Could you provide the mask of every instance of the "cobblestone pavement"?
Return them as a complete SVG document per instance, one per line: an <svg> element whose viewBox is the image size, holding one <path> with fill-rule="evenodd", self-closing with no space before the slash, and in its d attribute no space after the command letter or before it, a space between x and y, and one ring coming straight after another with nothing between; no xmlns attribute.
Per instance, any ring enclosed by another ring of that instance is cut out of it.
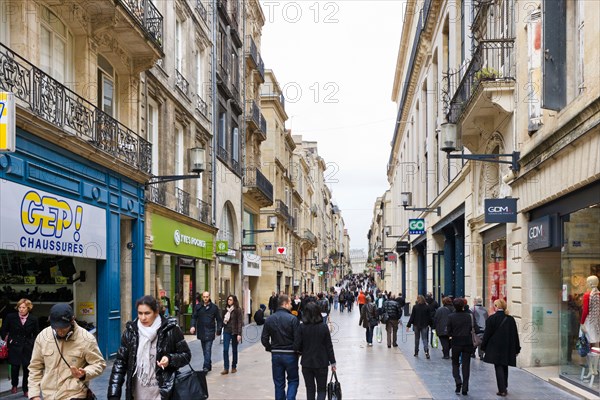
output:
<svg viewBox="0 0 600 400"><path fill-rule="evenodd" d="M444 399L498 399L493 366L472 358L471 369L471 381L468 396L456 395L454 391L454 383L451 373L451 361L442 359L441 349L431 349L431 360L426 360L421 350L419 358L413 357L414 335L403 328L399 329L399 347L387 349L384 328L382 344L375 341L373 347L366 346L364 329L358 326L358 308L351 313L333 311L332 318L334 330L332 335L338 368L338 377L342 385L344 400L359 400ZM254 400L273 399L274 393L271 372L270 353L266 352L260 342L261 327L249 325L244 328L244 340L240 347L238 373L222 376L218 373L223 369L222 357L222 346L217 339L213 346L213 368L207 377L210 399L217 400ZM576 398L524 370L510 367L509 378L509 393L506 399L524 399L566 400ZM112 362L109 362L104 375L92 381L91 386L99 399L104 399ZM195 368L201 368L203 360L200 342L188 336L193 356L191 365ZM301 375L297 399L306 399L303 380ZM10 389L10 382L2 377L0 392ZM8 399L23 399L23 395L6 395L0 397Z"/></svg>

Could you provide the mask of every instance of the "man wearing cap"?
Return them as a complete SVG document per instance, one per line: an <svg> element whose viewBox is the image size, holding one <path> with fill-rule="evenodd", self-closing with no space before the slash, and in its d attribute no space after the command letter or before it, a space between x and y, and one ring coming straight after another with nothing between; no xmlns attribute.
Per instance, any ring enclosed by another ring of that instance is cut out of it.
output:
<svg viewBox="0 0 600 400"><path fill-rule="evenodd" d="M87 395L87 385L90 380L102 374L106 365L94 336L76 324L72 308L66 304L55 304L50 311L50 322L51 326L41 331L35 341L31 362L29 366L29 399L34 400L39 400L41 395L45 400L60 399L85 399Z"/></svg>

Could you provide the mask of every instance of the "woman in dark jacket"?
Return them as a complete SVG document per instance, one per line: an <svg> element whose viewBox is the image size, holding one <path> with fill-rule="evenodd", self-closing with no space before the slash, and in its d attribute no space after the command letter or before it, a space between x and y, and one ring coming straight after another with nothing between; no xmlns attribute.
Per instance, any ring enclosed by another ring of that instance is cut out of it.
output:
<svg viewBox="0 0 600 400"><path fill-rule="evenodd" d="M484 356L483 361L494 364L498 389L497 396L506 396L508 384L508 366L516 366L516 357L520 352L521 348L516 323L514 318L508 314L506 307L506 302L502 299L497 299L494 303L495 313L487 319L483 340L481 347L484 352Z"/></svg>
<svg viewBox="0 0 600 400"><path fill-rule="evenodd" d="M298 333L295 337L294 344L294 350L302 355L301 362L303 375L307 393L307 400L315 400L315 390L317 395L316 400L325 400L328 371L328 366L331 366L332 372L336 371L336 362L331 337L328 327L323 322L320 307L312 301L306 307L303 312L303 322L300 326Z"/></svg>
<svg viewBox="0 0 600 400"><path fill-rule="evenodd" d="M138 318L127 323L125 331L122 336L120 346L110 375L107 395L108 399L120 399L123 383L126 383L126 400L138 399L151 400L166 400L170 398L174 383L176 371L190 362L191 356L190 350L182 332L174 318L166 318L159 314L159 304L153 296L144 296L136 302Z"/></svg>
<svg viewBox="0 0 600 400"><path fill-rule="evenodd" d="M366 296L366 302L362 308L360 308L360 312L359 325L364 327L366 330L366 336L367 346L372 346L374 327L378 325L379 321L376 308L372 301L370 296Z"/></svg>
<svg viewBox="0 0 600 400"><path fill-rule="evenodd" d="M224 375L229 373L229 346L231 341L233 356L231 373L237 373L238 351L238 343L240 343L242 339L243 317L242 309L240 308L238 298L233 295L228 295L226 308L223 312L223 346L224 368L220 375Z"/></svg>
<svg viewBox="0 0 600 400"><path fill-rule="evenodd" d="M28 395L28 380L29 372L28 368L32 355L35 340L39 332L39 325L37 317L33 316L30 312L33 306L30 300L24 298L19 300L15 308L18 312L9 314L5 319L0 330L0 339L4 339L8 336L8 360L11 367L11 378L12 386L11 393L17 393L20 366L22 365L23 375L22 389L26 398Z"/></svg>
<svg viewBox="0 0 600 400"><path fill-rule="evenodd" d="M469 386L470 368L471 354L473 351L473 344L471 331L474 326L474 321L471 314L465 310L466 301L461 298L456 298L453 302L455 312L448 316L447 333L451 339L452 355L452 371L456 386L455 393L460 393L462 388L462 394L467 395ZM462 363L462 380L458 369Z"/></svg>
<svg viewBox="0 0 600 400"><path fill-rule="evenodd" d="M407 332L414 324L415 342L415 347L414 356L418 358L419 346L419 338L421 338L426 357L428 360L430 357L429 353L428 338L429 327L433 324L431 310L426 301L423 295L418 295L416 303L412 308L411 315L407 324Z"/></svg>
<svg viewBox="0 0 600 400"><path fill-rule="evenodd" d="M450 349L450 340L447 332L448 316L453 312L452 301L449 297L443 297L442 302L443 306L438 308L435 313L434 320L434 328L442 346L443 359L449 359Z"/></svg>

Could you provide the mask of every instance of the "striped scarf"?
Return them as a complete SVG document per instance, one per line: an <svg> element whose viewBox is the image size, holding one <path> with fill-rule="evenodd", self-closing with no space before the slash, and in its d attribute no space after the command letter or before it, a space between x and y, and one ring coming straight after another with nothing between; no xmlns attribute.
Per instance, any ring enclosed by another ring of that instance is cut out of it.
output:
<svg viewBox="0 0 600 400"><path fill-rule="evenodd" d="M600 292L597 287L596 287L591 290L590 294L589 309L589 314L592 319L594 323L596 332L600 332Z"/></svg>

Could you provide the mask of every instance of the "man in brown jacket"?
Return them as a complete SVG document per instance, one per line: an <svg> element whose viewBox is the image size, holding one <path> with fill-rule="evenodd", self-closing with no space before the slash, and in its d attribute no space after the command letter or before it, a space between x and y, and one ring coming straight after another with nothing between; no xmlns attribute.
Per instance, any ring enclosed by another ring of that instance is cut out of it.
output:
<svg viewBox="0 0 600 400"><path fill-rule="evenodd" d="M72 308L66 304L56 304L50 310L50 322L51 326L42 330L36 338L29 368L29 399L34 400L40 400L40 395L46 400L71 399L86 399L87 385L90 380L101 375L106 365L94 336L76 324Z"/></svg>

